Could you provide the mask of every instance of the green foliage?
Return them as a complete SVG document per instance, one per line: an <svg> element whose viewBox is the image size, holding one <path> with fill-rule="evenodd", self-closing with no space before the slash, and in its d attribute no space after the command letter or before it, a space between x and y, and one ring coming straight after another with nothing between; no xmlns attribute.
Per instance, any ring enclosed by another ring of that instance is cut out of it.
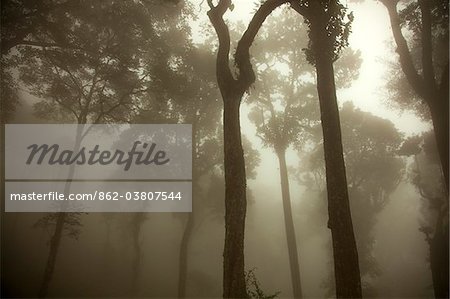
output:
<svg viewBox="0 0 450 299"><path fill-rule="evenodd" d="M277 297L280 293L281 292L276 292L273 294L268 294L262 290L259 282L256 277L255 272L255 268L245 272L245 278L247 293L249 297L249 298L262 299L272 299Z"/></svg>

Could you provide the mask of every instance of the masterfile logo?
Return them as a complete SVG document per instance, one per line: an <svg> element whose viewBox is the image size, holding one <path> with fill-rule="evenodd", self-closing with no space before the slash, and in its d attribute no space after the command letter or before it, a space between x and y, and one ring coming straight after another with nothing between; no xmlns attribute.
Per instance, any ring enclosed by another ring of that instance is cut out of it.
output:
<svg viewBox="0 0 450 299"><path fill-rule="evenodd" d="M162 150L157 150L155 154L156 143L149 144L145 142L135 141L130 151L126 152L117 149L113 152L108 150L100 151L100 145L95 145L90 151L83 146L79 151L69 150L60 150L58 143L51 146L47 144L37 145L39 144L33 144L28 147L30 154L26 162L29 166L33 162L39 165L46 161L50 165L58 164L61 165L81 165L85 164L92 165L98 164L103 165L114 163L118 165L124 165L124 170L128 171L133 163L137 165L145 164L163 165L168 163L170 159L166 157L166 152ZM137 150L142 143L142 151Z"/></svg>
<svg viewBox="0 0 450 299"><path fill-rule="evenodd" d="M6 125L5 143L6 167L6 179L41 179L53 180L76 179L87 179L106 180L110 179L181 180L192 180L192 138L191 125L185 124L165 125L18 125Z"/></svg>
<svg viewBox="0 0 450 299"><path fill-rule="evenodd" d="M5 208L8 212L192 212L192 138L191 125L178 124L176 125L6 125L5 155L6 161Z"/></svg>

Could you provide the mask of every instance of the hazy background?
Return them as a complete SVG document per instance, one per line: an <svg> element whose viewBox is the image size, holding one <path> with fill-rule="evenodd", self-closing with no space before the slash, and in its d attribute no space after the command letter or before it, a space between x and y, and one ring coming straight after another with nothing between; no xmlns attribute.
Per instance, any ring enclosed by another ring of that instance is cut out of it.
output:
<svg viewBox="0 0 450 299"><path fill-rule="evenodd" d="M78 238L63 238L59 249L54 277L49 290L49 297L129 297L131 293L144 297L177 297L179 248L185 224L185 215L150 213L144 215L137 238L141 249L137 291L132 291L133 270L130 265L134 258L132 223L135 215L124 213L93 213L81 215ZM413 157L403 157L402 176L396 188L389 193L386 203L375 215L371 233L372 247L370 251L377 265L377 274L366 279L374 291L373 296L380 298L428 298L433 296L433 292L429 262L429 247L424 233L419 230L425 223L435 223L429 212L427 202L422 198L416 185L412 184L411 173L416 165ZM259 160L248 180L248 187L251 193L247 212L245 239L246 270L253 269L262 289L269 294L280 292L279 297L291 297L292 293L282 207L278 160L272 149L265 146L256 135L257 129L248 116L257 101L245 99L241 111L241 128L252 149L259 154ZM348 87L337 90L340 108L347 102L353 103L353 109L369 113L392 122L403 139L432 130L430 123L411 111L392 108L386 86L392 66L397 60L388 15L384 6L374 0L355 3L348 1L348 7L355 15L348 47L360 52L361 63L358 76ZM291 198L304 296L310 298L322 298L330 295L332 268L331 235L327 227L326 198L321 192L300 183L298 169L304 166L312 151L289 147L286 157L289 169ZM7 295L17 297L35 297L40 286L49 248L49 242L54 225L35 226L44 215L36 213L5 213L4 218L2 253L3 266L2 277ZM198 205L194 204L196 219L188 249L187 297L220 297L222 293L222 256L224 231L223 210L223 185L212 186L208 178L203 178L202 184L210 189ZM206 16L207 6L206 1L191 1L191 8L197 19L188 21L194 46L215 49L215 36ZM28 91L28 87L20 82L18 95L20 104L8 123L46 123L50 121L33 115L32 104L41 100ZM235 10L226 12L226 20L236 28L240 28L239 22L247 25L256 6L252 1L234 0ZM422 156L424 167L435 165ZM220 107L221 99L215 94L215 100ZM204 200L214 202L212 209ZM15 69L13 75L19 77ZM146 121L153 122L150 116ZM270 32L271 28L262 26Z"/></svg>

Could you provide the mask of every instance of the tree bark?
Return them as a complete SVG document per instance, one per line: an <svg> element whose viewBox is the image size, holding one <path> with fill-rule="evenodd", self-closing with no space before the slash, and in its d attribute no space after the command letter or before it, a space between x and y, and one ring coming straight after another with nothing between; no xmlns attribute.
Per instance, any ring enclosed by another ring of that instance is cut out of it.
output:
<svg viewBox="0 0 450 299"><path fill-rule="evenodd" d="M290 195L288 174L285 155L285 149L278 149L277 153L280 169L280 175L282 194L282 198L284 214L285 226L287 241L287 245L289 257L289 262L291 274L291 278L293 290L293 294L295 298L302 298L301 278L299 264L298 255L298 251L296 241L295 228L293 220L292 212Z"/></svg>
<svg viewBox="0 0 450 299"><path fill-rule="evenodd" d="M223 296L226 298L247 298L244 270L244 240L245 222L247 201L246 200L246 183L245 164L243 150L241 141L240 122L239 114L240 98L233 98L224 100L224 154L225 176L225 196L226 200L225 205L225 225L224 267Z"/></svg>
<svg viewBox="0 0 450 299"><path fill-rule="evenodd" d="M219 42L216 64L216 72L219 88L223 99L224 107L223 117L224 143L225 196L225 233L223 283L223 298L247 298L245 279L244 256L244 239L246 208L247 204L246 197L246 184L245 163L241 139L239 109L243 95L255 81L255 77L250 60L249 49L259 29L269 14L276 8L289 1L286 0L268 0L261 5L254 15L238 44L235 56L236 65L239 71L237 78L234 78L229 66L230 38L228 27L223 20L223 16L230 7L232 0L221 0L214 6L211 0L207 0L209 7L208 16L216 32Z"/></svg>
<svg viewBox="0 0 450 299"><path fill-rule="evenodd" d="M343 155L339 114L337 102L332 55L332 48L329 43L325 28L325 23L322 18L311 20L311 32L310 36L316 61L317 83L322 125L325 158L329 221L328 226L331 231L332 237L336 291L337 298L362 298L361 283L357 249L354 234L348 195L345 165Z"/></svg>
<svg viewBox="0 0 450 299"><path fill-rule="evenodd" d="M435 229L434 235L430 243L430 264L432 275L434 293L436 298L449 298L449 259L449 242L448 209L448 205L444 204L445 206L440 209Z"/></svg>
<svg viewBox="0 0 450 299"><path fill-rule="evenodd" d="M66 216L66 212L60 212L57 217L55 231L52 237L50 245L50 249L44 273L43 281L40 288L38 295L39 298L43 298L47 297L49 285L53 277L56 261L56 259L60 244L64 227Z"/></svg>

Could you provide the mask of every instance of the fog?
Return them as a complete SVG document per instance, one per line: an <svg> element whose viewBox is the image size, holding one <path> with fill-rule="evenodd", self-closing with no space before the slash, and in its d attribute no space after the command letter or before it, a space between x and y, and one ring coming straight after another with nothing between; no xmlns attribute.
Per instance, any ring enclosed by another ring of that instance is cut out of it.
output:
<svg viewBox="0 0 450 299"><path fill-rule="evenodd" d="M224 92L216 77L217 35L207 16L209 1L135 1L96 5L78 3L65 15L56 7L9 2L2 11L2 40L15 40L29 9L39 11L68 35L67 40L41 24L24 36L34 42L61 43L67 47L18 44L2 52L2 118L6 124L36 124L81 123L83 96L89 108L84 123L172 124L177 123L193 124L192 213L155 212L143 213L67 213L56 252L54 265L49 267L58 224L58 213L35 213L2 212L2 298L58 297L63 298L199 297L212 298L224 296L224 251L227 207L224 154L223 109ZM439 155L440 138L433 132L433 118L426 101L416 94L401 69L387 9L378 1L341 1L354 16L348 44L337 52L342 59L334 62L338 106L352 227L358 255L362 296L369 298L438 298L439 283L433 280L431 260L448 261L448 251L431 250L448 242L448 193ZM261 27L250 50L256 80L242 97L239 119L245 160L247 198L243 252L247 294L254 298L292 298L296 296L290 240L294 239L300 275L301 294L305 298L336 298L335 255L337 245L333 242L328 208L333 191L326 183L328 167L324 158L324 140L315 65L306 58L310 30L301 16L286 5L273 11ZM230 72L237 79L241 70L234 63L237 43L260 4L242 0L236 0L224 16L231 35ZM442 17L446 32L440 36L438 27L433 27L435 79L445 78L445 62L448 70L448 7L436 6L436 19ZM419 36L411 24L402 24L418 73L422 76ZM286 197L290 205L294 230L289 233ZM399 11L416 1L400 1ZM72 82L80 82L82 96L77 96L77 85ZM285 191L284 172L288 179L288 198ZM414 14L411 22L421 23L421 18ZM118 10L118 20L107 17ZM441 230L447 239L438 239ZM2 202L8 200L3 189Z"/></svg>

